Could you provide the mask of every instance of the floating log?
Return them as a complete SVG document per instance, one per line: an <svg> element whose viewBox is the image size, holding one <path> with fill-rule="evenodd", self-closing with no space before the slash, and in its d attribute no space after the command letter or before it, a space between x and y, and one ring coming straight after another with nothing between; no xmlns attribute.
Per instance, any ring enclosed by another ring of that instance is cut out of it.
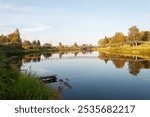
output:
<svg viewBox="0 0 150 117"><path fill-rule="evenodd" d="M42 76L39 78L44 79L49 79L47 78L57 79L56 75L53 75L49 76Z"/></svg>
<svg viewBox="0 0 150 117"><path fill-rule="evenodd" d="M50 83L57 82L57 78L56 75L51 75L53 76L43 76L39 78L45 83Z"/></svg>

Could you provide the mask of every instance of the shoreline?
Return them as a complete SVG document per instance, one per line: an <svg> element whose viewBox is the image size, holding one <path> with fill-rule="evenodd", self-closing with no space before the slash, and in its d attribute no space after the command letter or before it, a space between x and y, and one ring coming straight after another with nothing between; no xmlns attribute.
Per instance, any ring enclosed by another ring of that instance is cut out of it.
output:
<svg viewBox="0 0 150 117"><path fill-rule="evenodd" d="M102 47L97 50L104 53L113 54L117 54L115 55L119 54L117 55L128 56L135 56L149 60L150 60L150 47L142 47L139 46L135 47L103 47L102 49Z"/></svg>

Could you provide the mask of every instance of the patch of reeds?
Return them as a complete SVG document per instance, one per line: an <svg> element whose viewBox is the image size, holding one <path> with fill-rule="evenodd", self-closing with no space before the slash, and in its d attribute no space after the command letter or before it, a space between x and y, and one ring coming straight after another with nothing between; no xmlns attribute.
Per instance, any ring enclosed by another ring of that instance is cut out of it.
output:
<svg viewBox="0 0 150 117"><path fill-rule="evenodd" d="M44 100L53 99L57 99L57 97L56 93L53 89L49 87L38 79L37 77L31 74L25 74L21 73L17 76L17 74L15 79L10 76L13 74L9 74L5 76L7 79L6 81L4 78L4 77L0 79L0 99L15 100ZM6 77L9 77L9 80L8 78ZM5 73L6 74L9 72Z"/></svg>

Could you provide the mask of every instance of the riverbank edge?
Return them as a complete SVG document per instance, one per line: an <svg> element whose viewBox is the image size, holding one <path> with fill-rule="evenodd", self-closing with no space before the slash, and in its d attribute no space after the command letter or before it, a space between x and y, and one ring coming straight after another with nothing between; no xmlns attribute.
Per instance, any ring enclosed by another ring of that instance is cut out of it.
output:
<svg viewBox="0 0 150 117"><path fill-rule="evenodd" d="M98 48L98 51L105 53L113 54L117 54L125 56L135 56L140 57L145 59L150 60L150 47L142 47L139 46L135 47L102 47Z"/></svg>

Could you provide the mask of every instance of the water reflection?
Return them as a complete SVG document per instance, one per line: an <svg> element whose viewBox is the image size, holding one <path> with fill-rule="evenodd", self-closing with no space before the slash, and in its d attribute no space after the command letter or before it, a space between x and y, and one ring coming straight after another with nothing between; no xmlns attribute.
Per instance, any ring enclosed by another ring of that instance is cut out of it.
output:
<svg viewBox="0 0 150 117"><path fill-rule="evenodd" d="M72 89L72 87L70 83L69 84L69 79L66 79L62 80L64 79L59 79L58 81L57 88L56 88L59 94L62 95L64 91L64 90L68 89Z"/></svg>
<svg viewBox="0 0 150 117"><path fill-rule="evenodd" d="M99 53L99 57L100 59L105 61L106 65L108 61L112 61L116 68L118 68L122 69L127 61L128 65L128 69L130 74L137 76L140 72L141 69L150 69L150 61L148 60L146 60L142 58L135 56L125 56L118 54L103 53Z"/></svg>
<svg viewBox="0 0 150 117"><path fill-rule="evenodd" d="M127 62L128 66L129 73L135 76L137 76L140 72L141 69L150 69L150 61L136 56L126 56L118 54L114 54L106 53L99 52L99 55L94 57L96 58L96 57L99 58L101 60L105 61L106 65L108 61L112 61L112 62L117 69L123 69L123 68ZM74 51L76 52L66 53L68 52L52 53L35 54L33 54L25 55L22 60L22 62L26 63L33 62L39 62L44 59L44 60L46 59L50 59L50 57L52 61L52 59L56 60L56 58L58 59L67 58L65 59L77 58L81 58L81 57L83 58L80 54L85 55L84 58L89 58L89 59L91 58L92 59L93 57L85 56L89 53L90 54L92 54L91 50L90 52L82 51L83 52L76 51ZM14 68L19 70L21 66L20 60L19 63L12 64L12 65ZM41 57L43 56L44 58ZM70 55L71 53L71 57ZM59 56L56 56L57 55Z"/></svg>
<svg viewBox="0 0 150 117"><path fill-rule="evenodd" d="M22 60L23 62L27 63L32 61L35 62L40 62L41 58L41 54L39 53L37 54L29 54L24 56Z"/></svg>
<svg viewBox="0 0 150 117"><path fill-rule="evenodd" d="M52 56L52 53L43 53L43 55L46 59Z"/></svg>
<svg viewBox="0 0 150 117"><path fill-rule="evenodd" d="M11 62L10 60L10 63L11 67L16 70L19 71L21 70L22 62L22 58L15 56L14 56L10 57Z"/></svg>

